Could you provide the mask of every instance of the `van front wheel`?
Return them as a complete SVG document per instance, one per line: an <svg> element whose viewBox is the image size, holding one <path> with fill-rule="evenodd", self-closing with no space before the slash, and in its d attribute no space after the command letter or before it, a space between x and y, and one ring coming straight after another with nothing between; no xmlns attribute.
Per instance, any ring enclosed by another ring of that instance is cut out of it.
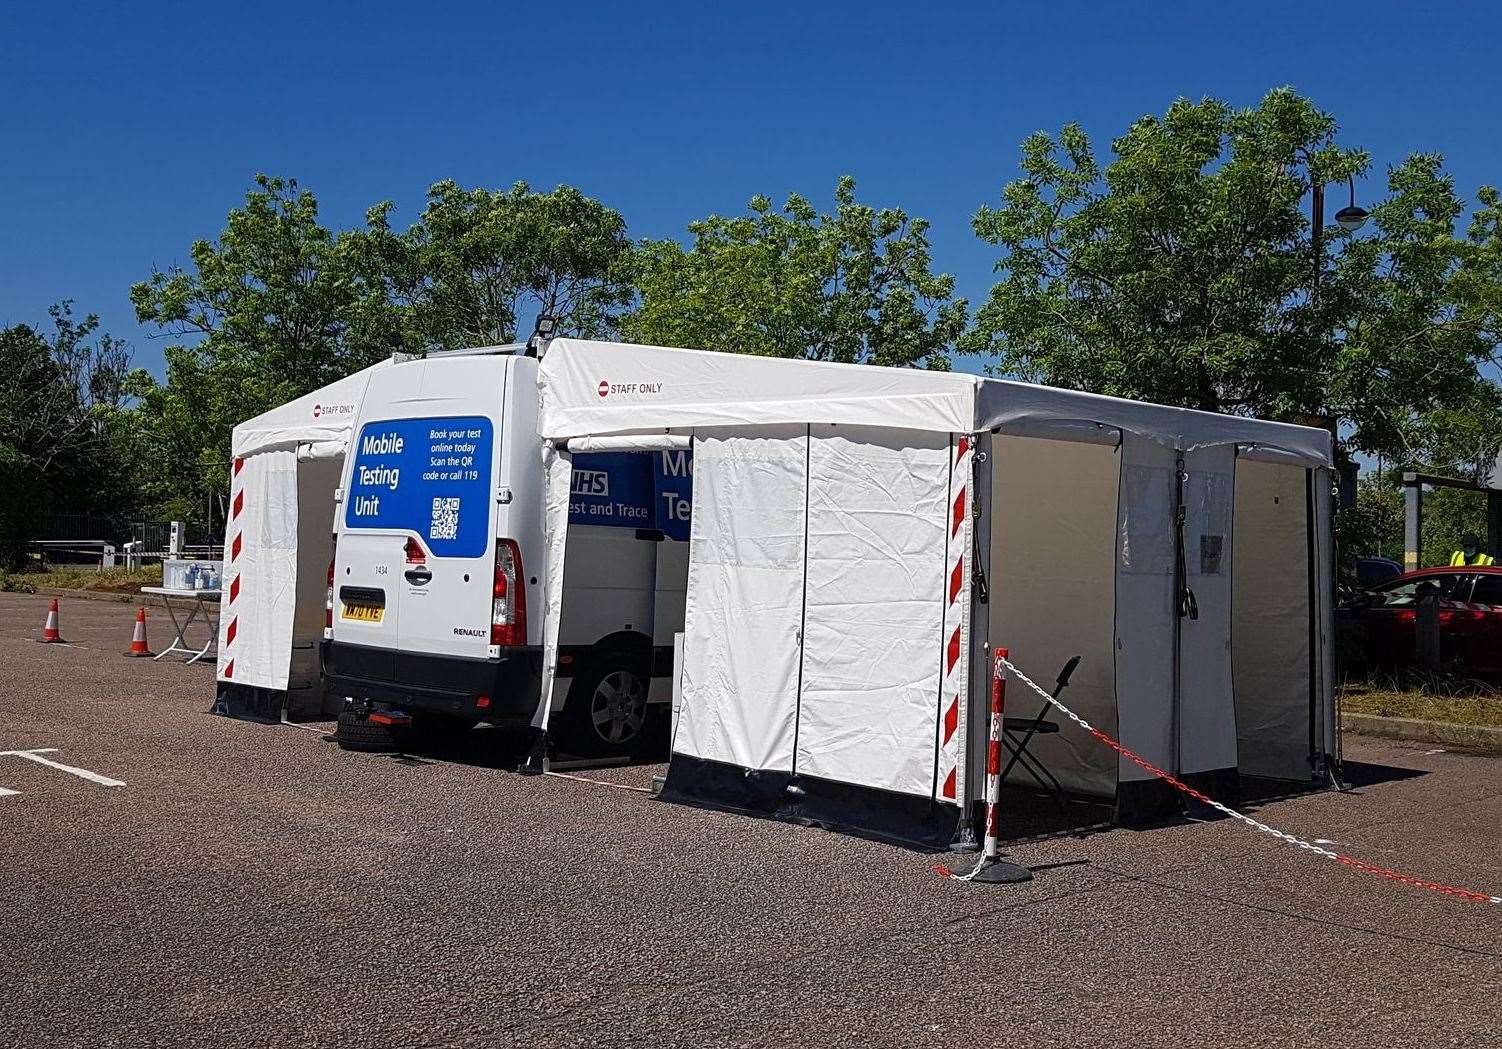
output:
<svg viewBox="0 0 1502 1049"><path fill-rule="evenodd" d="M563 749L584 757L605 757L631 754L640 740L645 722L649 676L641 662L626 653L594 660L572 682L558 723Z"/></svg>

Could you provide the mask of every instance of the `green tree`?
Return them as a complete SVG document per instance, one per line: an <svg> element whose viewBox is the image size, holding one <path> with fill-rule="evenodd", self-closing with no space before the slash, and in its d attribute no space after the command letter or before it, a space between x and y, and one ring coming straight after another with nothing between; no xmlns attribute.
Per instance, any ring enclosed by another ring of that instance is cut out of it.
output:
<svg viewBox="0 0 1502 1049"><path fill-rule="evenodd" d="M977 235L1002 249L998 280L966 340L966 348L998 354L999 370L1054 384L1202 409L1333 425L1353 450L1384 454L1395 462L1476 465L1495 451L1498 390L1481 371L1496 347L1495 329L1487 331L1486 295L1495 293L1499 257L1496 216L1482 211L1468 243L1452 227L1464 210L1438 157L1417 154L1388 172L1388 193L1359 235L1332 224L1315 234L1303 209L1313 185L1341 184L1368 171L1367 154L1337 145L1334 118L1284 88L1242 111L1215 100L1174 102L1163 117L1143 116L1112 144L1113 159L1102 167L1079 125L1028 138L1021 153L1023 177L1005 186L1000 205L983 207L973 219Z"/></svg>
<svg viewBox="0 0 1502 1049"><path fill-rule="evenodd" d="M346 234L340 245L369 288L381 290L391 318L399 321L406 344L416 352L514 342L519 318L530 311L557 318L561 335L604 336L614 332L617 313L633 299L628 267L631 246L621 214L565 185L545 193L534 192L522 181L507 190L464 189L451 180L430 186L426 206L417 223L401 233L390 228L391 201L369 208L366 229Z"/></svg>
<svg viewBox="0 0 1502 1049"><path fill-rule="evenodd" d="M175 341L166 348L166 383L159 385L142 371L131 376L131 391L139 397L139 439L151 462L142 499L164 513L192 513L226 486L231 429L238 422L343 377L403 347L400 330L381 289L364 281L333 233L319 222L317 198L292 180L259 175L242 208L232 210L218 240L200 240L191 245L191 267L159 271L130 289L138 320L152 324Z"/></svg>
<svg viewBox="0 0 1502 1049"><path fill-rule="evenodd" d="M125 392L129 353L125 343L99 331L99 318L91 314L75 322L70 301L51 306L52 332L48 334L23 324L0 330L0 494L0 567L15 565L23 556L26 542L34 538L44 514L51 509L114 509L124 489L119 466L112 454Z"/></svg>
<svg viewBox="0 0 1502 1049"><path fill-rule="evenodd" d="M750 214L729 218L714 215L689 225L693 243L687 248L672 240L644 242L640 247L635 268L640 306L622 322L622 330L631 341L773 356L948 369L950 354L966 323L966 301L954 297L954 278L932 272L926 222L894 207L877 209L857 201L854 180L847 176L838 181L834 214L820 214L808 200L794 193L778 211L764 195L751 199Z"/></svg>

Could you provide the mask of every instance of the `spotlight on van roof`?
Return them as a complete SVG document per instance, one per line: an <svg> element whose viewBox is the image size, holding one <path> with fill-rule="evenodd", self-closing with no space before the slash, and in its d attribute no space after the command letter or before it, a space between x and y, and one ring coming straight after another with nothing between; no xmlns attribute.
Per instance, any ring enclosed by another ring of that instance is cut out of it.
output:
<svg viewBox="0 0 1502 1049"><path fill-rule="evenodd" d="M557 319L547 315L539 315L536 321L533 332L527 343L527 356L540 357L547 344L554 335L557 327Z"/></svg>

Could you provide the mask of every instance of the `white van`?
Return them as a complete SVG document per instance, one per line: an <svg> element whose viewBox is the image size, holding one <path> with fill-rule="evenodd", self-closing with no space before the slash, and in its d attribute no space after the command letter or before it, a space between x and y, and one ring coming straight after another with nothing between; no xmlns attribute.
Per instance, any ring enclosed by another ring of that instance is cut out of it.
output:
<svg viewBox="0 0 1502 1049"><path fill-rule="evenodd" d="M459 730L482 721L524 725L537 709L541 675L544 478L537 425L537 360L512 347L435 354L374 372L354 429L334 512L334 554L329 570L324 665L329 696L345 702L347 717ZM673 633L682 629L687 563L686 509L691 480L685 452L576 456L553 727L565 751L594 757L628 752L640 741L649 703L669 702Z"/></svg>

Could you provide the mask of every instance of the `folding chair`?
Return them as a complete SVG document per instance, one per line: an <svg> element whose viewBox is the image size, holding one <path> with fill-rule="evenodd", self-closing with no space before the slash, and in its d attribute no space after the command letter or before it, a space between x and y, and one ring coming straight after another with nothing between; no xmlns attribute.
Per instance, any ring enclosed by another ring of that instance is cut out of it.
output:
<svg viewBox="0 0 1502 1049"><path fill-rule="evenodd" d="M1017 717L1003 717L1001 740L1012 756L1000 774L1000 781L1004 782L1014 766L1021 764L1043 791L1053 797L1061 812L1067 811L1067 797L1061 784L1040 760L1026 751L1033 735L1059 733L1059 724L1045 719L1052 705L1045 702L1033 718ZM1063 691L1082 658L1077 654L1068 660L1059 674L1052 694L1055 698Z"/></svg>

